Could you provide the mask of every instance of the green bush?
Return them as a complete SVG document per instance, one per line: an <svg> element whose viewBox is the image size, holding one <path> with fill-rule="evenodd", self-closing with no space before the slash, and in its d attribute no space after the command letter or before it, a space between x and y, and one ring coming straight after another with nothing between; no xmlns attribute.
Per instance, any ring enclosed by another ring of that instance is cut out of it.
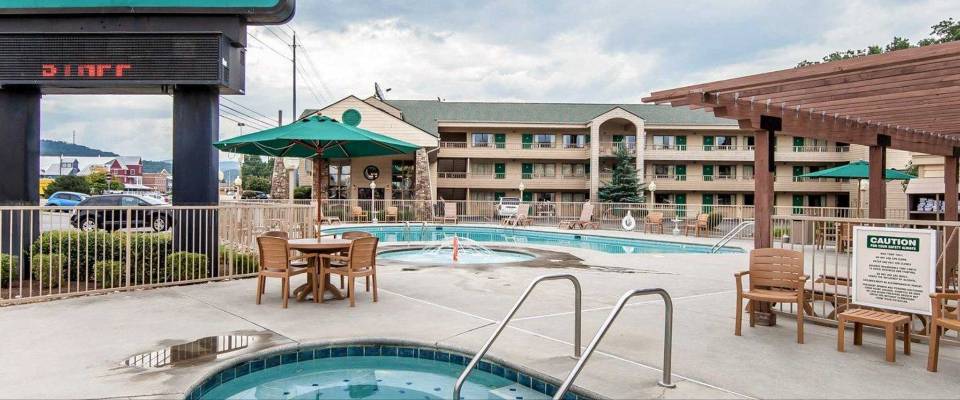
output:
<svg viewBox="0 0 960 400"><path fill-rule="evenodd" d="M259 256L251 252L241 252L224 245L219 245L219 264L221 267L221 271L227 271L231 261L234 267L234 274L243 274L254 273L259 270Z"/></svg>
<svg viewBox="0 0 960 400"><path fill-rule="evenodd" d="M166 281L180 281L206 278L209 276L208 271L208 261L206 255L197 253L181 252L176 252L167 256L165 263L165 275Z"/></svg>
<svg viewBox="0 0 960 400"><path fill-rule="evenodd" d="M67 259L60 254L33 254L31 257L31 272L33 279L39 282L43 288L55 288L60 286L61 282L65 277L65 271L64 264Z"/></svg>
<svg viewBox="0 0 960 400"><path fill-rule="evenodd" d="M312 186L300 186L294 189L294 199L311 199L312 191Z"/></svg>
<svg viewBox="0 0 960 400"><path fill-rule="evenodd" d="M126 271L125 263L118 261L99 261L94 264L94 279L98 287L103 288L111 288L124 286Z"/></svg>
<svg viewBox="0 0 960 400"><path fill-rule="evenodd" d="M779 239L783 237L784 236L789 236L790 234L790 228L788 227L776 227L774 228L773 229L773 234L774 238Z"/></svg>
<svg viewBox="0 0 960 400"><path fill-rule="evenodd" d="M166 232L164 233L134 233L130 235L130 252L132 273L131 280L136 284L160 282L164 277L167 256L173 252L173 246L172 233ZM126 233L118 231L115 235L120 243L126 244Z"/></svg>
<svg viewBox="0 0 960 400"><path fill-rule="evenodd" d="M79 231L66 231L60 230L44 232L32 245L32 253L37 254L60 254L64 256L63 264L67 269L66 276L71 280L83 281L88 279L96 262L106 260L120 260L126 251L120 235L113 235L104 231L83 232Z"/></svg>
<svg viewBox="0 0 960 400"><path fill-rule="evenodd" d="M708 220L707 224L709 229L712 229L717 226L721 223L723 219L723 215L719 212L710 212L708 215Z"/></svg>
<svg viewBox="0 0 960 400"><path fill-rule="evenodd" d="M5 254L0 254L0 287L5 287L18 278L20 266L18 258L14 256Z"/></svg>
<svg viewBox="0 0 960 400"><path fill-rule="evenodd" d="M44 195L48 198L53 194L59 191L68 191L89 194L91 190L89 183L86 178L78 176L64 175L57 178L44 189Z"/></svg>

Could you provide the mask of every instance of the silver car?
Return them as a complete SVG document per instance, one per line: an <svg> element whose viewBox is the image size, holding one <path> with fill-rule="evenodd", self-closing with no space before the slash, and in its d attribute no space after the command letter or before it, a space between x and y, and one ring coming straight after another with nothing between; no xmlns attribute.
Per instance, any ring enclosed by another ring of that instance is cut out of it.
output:
<svg viewBox="0 0 960 400"><path fill-rule="evenodd" d="M518 211L520 200L518 197L501 197L496 207L498 217L511 217L516 215Z"/></svg>

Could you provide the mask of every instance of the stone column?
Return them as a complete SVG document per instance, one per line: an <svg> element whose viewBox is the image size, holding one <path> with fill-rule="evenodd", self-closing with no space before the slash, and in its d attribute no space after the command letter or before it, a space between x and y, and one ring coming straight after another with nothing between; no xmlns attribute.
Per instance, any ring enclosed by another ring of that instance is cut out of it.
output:
<svg viewBox="0 0 960 400"><path fill-rule="evenodd" d="M601 122L595 120L590 127L590 200L593 202L599 202L598 194L600 179L600 172L599 159L601 142L600 144L600 128Z"/></svg>
<svg viewBox="0 0 960 400"><path fill-rule="evenodd" d="M432 212L433 189L431 183L430 176L431 170L429 160L426 149L421 148L416 151L415 160L415 179L414 188L416 204L416 219L429 219L433 217Z"/></svg>
<svg viewBox="0 0 960 400"><path fill-rule="evenodd" d="M275 157L274 162L273 171L271 179L271 197L274 199L287 199L289 196L289 175L285 168L284 162L282 157Z"/></svg>

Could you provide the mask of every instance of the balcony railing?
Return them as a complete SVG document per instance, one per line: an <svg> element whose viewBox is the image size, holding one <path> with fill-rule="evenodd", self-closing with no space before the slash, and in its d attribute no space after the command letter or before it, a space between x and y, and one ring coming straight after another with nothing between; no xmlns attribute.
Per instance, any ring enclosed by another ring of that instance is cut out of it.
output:
<svg viewBox="0 0 960 400"><path fill-rule="evenodd" d="M470 174L466 172L438 172L438 178L459 179L464 179L468 178Z"/></svg>
<svg viewBox="0 0 960 400"><path fill-rule="evenodd" d="M718 181L750 181L754 180L753 176L723 175L716 174L714 175L691 175L661 174L650 174L645 176L645 180L664 181L703 181L707 182Z"/></svg>
<svg viewBox="0 0 960 400"><path fill-rule="evenodd" d="M589 148L589 144L563 143L554 142L550 143L525 143L467 142L440 141L440 147L450 149L500 149L523 150L561 150L582 151Z"/></svg>

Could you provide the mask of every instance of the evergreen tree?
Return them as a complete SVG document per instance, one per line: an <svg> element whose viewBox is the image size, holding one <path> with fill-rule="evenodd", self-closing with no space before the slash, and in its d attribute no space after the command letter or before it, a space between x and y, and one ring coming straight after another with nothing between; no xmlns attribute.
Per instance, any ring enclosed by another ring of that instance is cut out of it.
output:
<svg viewBox="0 0 960 400"><path fill-rule="evenodd" d="M642 203L640 186L632 157L628 150L624 148L620 148L616 154L616 165L613 171L612 180L601 188L598 193L599 200L602 202L625 203Z"/></svg>

